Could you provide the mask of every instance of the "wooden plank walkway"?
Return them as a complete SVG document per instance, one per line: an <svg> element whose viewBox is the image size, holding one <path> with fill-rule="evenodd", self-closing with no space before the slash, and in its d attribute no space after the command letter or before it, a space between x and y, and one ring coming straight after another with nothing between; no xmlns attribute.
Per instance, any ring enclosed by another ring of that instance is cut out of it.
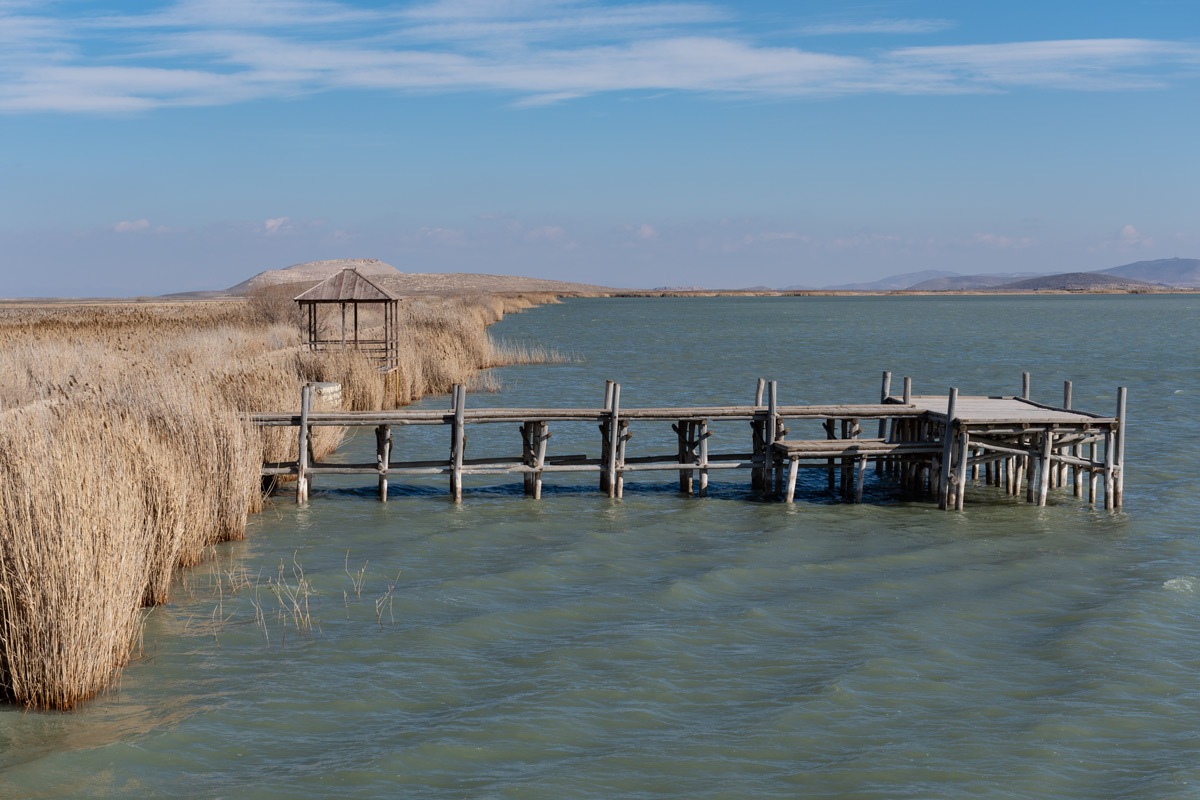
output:
<svg viewBox="0 0 1200 800"><path fill-rule="evenodd" d="M752 488L763 497L794 500L800 468L825 469L828 491L861 503L870 464L878 477L909 495L937 496L941 509L962 509L968 481L981 481L1044 506L1049 489L1070 486L1075 495L1096 503L1102 482L1106 509L1120 507L1123 484L1125 390L1119 390L1118 415L1109 417L1070 408L1070 383L1064 385L1064 407L1045 406L1028 400L1028 374L1023 397L974 397L913 395L907 377L901 396L890 394L890 373L885 373L879 404L780 405L775 382L759 381L753 405L622 408L620 384L608 381L602 407L566 408L469 408L465 387L455 386L450 408L357 412L312 411L312 388L304 387L299 412L258 412L247 415L256 426L297 428L297 460L263 466L263 477L295 476L298 502L307 501L311 479L327 475L371 475L377 479L380 499L386 502L389 477L404 475L448 475L452 499L462 501L464 476L521 475L526 493L540 498L545 476L557 473L597 473L601 491L614 498L622 497L626 473L677 470L681 492L706 495L711 470L750 470ZM313 426L372 427L376 432L376 460L370 463L316 464L310 451ZM438 425L450 428L449 458L399 461L393 460L393 429L412 425ZM519 422L521 455L466 457L467 425ZM594 423L600 432L598 455L549 453L550 424ZM632 424L669 423L678 443L674 453L627 455ZM749 451L712 452L713 424L742 421L750 425ZM789 440L788 422L818 421L826 438ZM878 436L865 438L863 424L878 424Z"/></svg>

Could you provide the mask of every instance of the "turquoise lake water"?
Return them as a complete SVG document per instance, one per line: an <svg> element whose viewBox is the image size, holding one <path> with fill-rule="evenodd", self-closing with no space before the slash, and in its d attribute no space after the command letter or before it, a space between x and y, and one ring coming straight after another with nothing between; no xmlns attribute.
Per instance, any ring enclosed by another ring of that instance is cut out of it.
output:
<svg viewBox="0 0 1200 800"><path fill-rule="evenodd" d="M118 690L71 715L0 710L0 797L15 797L807 798L1200 798L1200 503L1195 416L1200 398L1200 297L1191 296L576 299L512 316L492 329L496 337L550 346L577 356L572 363L501 369L502 393L470 395L471 405L599 406L607 378L623 383L623 406L747 403L758 377L778 380L781 403L875 402L883 369L913 377L916 393L1015 394L1030 370L1034 399L1057 404L1070 378L1077 408L1111 415L1119 384L1130 390L1125 508L1114 514L1054 491L1046 509L972 486L963 513L942 513L932 502L901 502L885 486L869 485L865 504L842 504L823 492L823 476L804 483L795 506L757 501L743 472L714 473L710 498L680 497L675 473L630 475L623 500L608 500L590 478L548 477L542 501L523 497L519 479L468 478L462 505L448 502L446 479L401 479L381 505L369 480L321 478L305 508L281 494L251 521L247 540L220 547L213 562L186 574L169 605L148 615L144 657L127 667ZM470 454L516 454L516 424L471 429ZM551 452L598 454L599 431L582 424L553 430ZM445 457L448 432L430 428L398 431L398 450ZM630 453L674 450L673 433L635 424ZM749 450L745 422L714 426L713 449ZM366 461L375 442L370 433L346 444L337 458Z"/></svg>

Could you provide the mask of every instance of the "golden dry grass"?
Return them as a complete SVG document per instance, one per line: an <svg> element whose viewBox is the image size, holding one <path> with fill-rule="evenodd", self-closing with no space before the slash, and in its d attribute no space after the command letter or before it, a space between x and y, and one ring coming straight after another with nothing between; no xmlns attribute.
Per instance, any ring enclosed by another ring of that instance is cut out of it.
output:
<svg viewBox="0 0 1200 800"><path fill-rule="evenodd" d="M31 708L70 708L104 690L127 662L140 633L143 605L167 603L176 570L200 563L214 543L244 536L247 515L261 509L260 464L295 459L297 438L293 429L253 429L242 411L295 409L304 381L341 382L344 408L367 410L403 403L466 381L480 369L518 361L549 360L554 354L495 346L485 328L501 316L554 298L428 298L402 305L400 390L389 398L375 364L352 352L311 353L303 347L286 292L249 301L0 307L0 404L0 696ZM315 450L322 455L338 447L340 431L319 427Z"/></svg>

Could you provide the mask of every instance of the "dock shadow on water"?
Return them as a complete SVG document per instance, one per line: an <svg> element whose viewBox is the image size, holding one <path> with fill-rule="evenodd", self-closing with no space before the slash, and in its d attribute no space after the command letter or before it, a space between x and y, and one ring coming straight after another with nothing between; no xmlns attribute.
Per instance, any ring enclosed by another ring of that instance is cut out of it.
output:
<svg viewBox="0 0 1200 800"><path fill-rule="evenodd" d="M307 507L281 496L251 521L247 540L223 544L208 578L202 566L147 623L144 656L126 671L119 691L69 716L0 712L0 794L7 796L151 796L500 798L821 797L1186 798L1200 777L1191 742L1200 695L1195 683L1199 594L1187 589L1200 573L1196 500L1174 482L1192 457L1175 436L1200 377L1137 373L1125 511L1113 514L1064 497L1039 508L984 488L973 489L964 514L949 514L928 503L873 496L871 476L864 504L832 502L818 473L805 476L795 505L752 502L741 480L714 480L709 498L682 497L673 476L632 481L619 501L602 496L594 481L547 481L540 502L524 497L520 480L468 485L461 505L447 500L445 480L393 484L386 505L359 479L318 479ZM649 301L572 301L505 320L503 334L583 354L584 362L512 369L495 401L523 407L549 392L582 405L571 393L619 370L630 391L681 403L722 401L751 385L762 364L740 365L750 351L791 372L778 378L810 402L878 393L878 366L906 372L940 391L953 381L980 393L1015 393L1022 368L1051 385L1067 378L1108 408L1115 383L1135 371L1120 351L1063 367L1058 349L1032 343L1018 356L996 348L1004 325L1048 310L1187 331L1192 307L1172 298L955 298L928 315L925 298L781 298L666 301L655 312L683 323L702 315L734 333L727 342L702 341L709 360L664 377L663 354L643 345L589 353L589 336L623 313L635 331ZM829 353L801 346L810 332L833 325L885 362L855 375L830 374ZM966 338L965 377L942 372L932 345L951 330ZM274 613L289 597L269 592L272 580L297 588L302 570L310 624ZM764 302L780 324L770 339L735 321L762 318ZM926 321L920 337L891 341L914 315ZM1140 359L1155 342L1136 340Z"/></svg>

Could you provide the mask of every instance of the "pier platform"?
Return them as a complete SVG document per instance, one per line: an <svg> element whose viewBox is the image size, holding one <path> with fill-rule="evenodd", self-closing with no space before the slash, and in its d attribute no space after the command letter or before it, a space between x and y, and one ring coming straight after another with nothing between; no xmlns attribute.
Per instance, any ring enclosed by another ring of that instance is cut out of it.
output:
<svg viewBox="0 0 1200 800"><path fill-rule="evenodd" d="M446 475L452 499L462 501L464 477L480 475L521 475L526 493L539 499L545 478L558 473L595 473L601 491L614 498L622 497L627 473L675 470L681 492L705 496L712 470L748 470L752 489L763 497L794 502L801 468L821 469L827 473L827 489L847 501L862 502L868 471L906 496L935 497L942 509L963 509L968 482L980 482L1044 506L1050 489L1069 488L1074 495L1095 504L1102 495L1106 508L1120 508L1123 490L1125 390L1119 388L1117 414L1108 416L1071 409L1071 383L1065 383L1063 406L1049 406L1029 400L1027 372L1022 396L960 396L955 388L946 395L913 395L907 377L901 395L890 393L891 373L884 373L880 402L871 404L781 405L775 381L759 380L753 404L720 406L622 408L620 383L607 382L603 406L574 408L468 408L466 388L455 386L448 409L404 409L362 412L312 411L312 387L304 387L298 412L251 413L248 418L257 426L297 428L297 459L263 466L263 477L294 476L298 503L307 501L311 480L328 475L374 476L384 502L392 476ZM377 457L370 464L317 463L311 453L311 430L317 426L375 428ZM415 425L446 426L450 445L448 457L396 460L392 429ZM520 432L519 453L467 456L467 426L515 422ZM594 455L550 453L550 428L582 423L598 427L598 450ZM669 424L677 445L672 453L630 454L627 447L634 425ZM715 447L715 425L734 421L748 424L748 448ZM789 422L815 422L825 438L789 438ZM864 426L876 428L869 437Z"/></svg>

